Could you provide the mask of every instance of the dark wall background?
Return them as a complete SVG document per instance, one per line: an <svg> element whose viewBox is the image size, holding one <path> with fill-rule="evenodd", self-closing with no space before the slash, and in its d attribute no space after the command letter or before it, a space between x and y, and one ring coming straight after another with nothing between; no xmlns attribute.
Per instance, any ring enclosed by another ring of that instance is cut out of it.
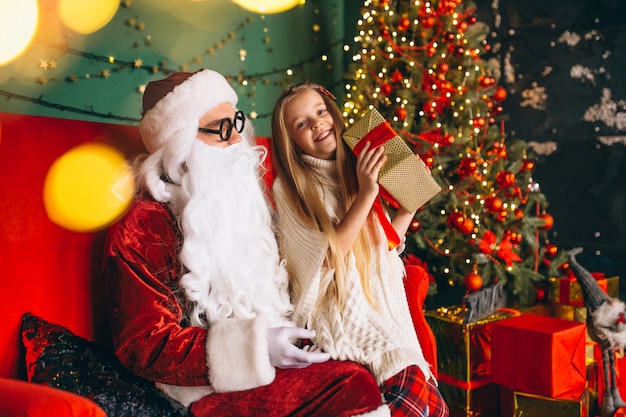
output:
<svg viewBox="0 0 626 417"><path fill-rule="evenodd" d="M538 153L535 177L549 201L548 211L556 218L550 236L551 242L564 249L582 245L586 251L577 258L588 270L605 272L609 276L620 275L624 294L626 269L626 68L626 4L623 0L479 0L477 16L492 29L493 58L501 62L501 82L509 91L503 106L508 117L506 127L509 136L526 140Z"/></svg>

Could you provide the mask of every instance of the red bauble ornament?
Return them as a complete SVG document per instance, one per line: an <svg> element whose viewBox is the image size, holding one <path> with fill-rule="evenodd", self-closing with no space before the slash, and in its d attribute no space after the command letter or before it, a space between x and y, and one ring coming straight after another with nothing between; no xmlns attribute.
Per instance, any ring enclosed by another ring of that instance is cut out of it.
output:
<svg viewBox="0 0 626 417"><path fill-rule="evenodd" d="M485 200L485 208L490 212L494 212L492 213L498 212L502 209L503 203L503 202L500 198L491 196L493 197L487 197Z"/></svg>
<svg viewBox="0 0 626 417"><path fill-rule="evenodd" d="M396 109L395 113L396 115L400 121L404 121L405 120L407 115L407 111L406 108L400 107Z"/></svg>
<svg viewBox="0 0 626 417"><path fill-rule="evenodd" d="M431 28L435 25L436 21L435 17L430 15L421 19L422 28L423 27L427 29Z"/></svg>
<svg viewBox="0 0 626 417"><path fill-rule="evenodd" d="M419 156L429 169L433 169L432 168L434 164L434 157L431 151L422 155Z"/></svg>
<svg viewBox="0 0 626 417"><path fill-rule="evenodd" d="M410 225L409 227L411 232L417 232L421 227L421 223L419 220L415 219L410 223Z"/></svg>
<svg viewBox="0 0 626 417"><path fill-rule="evenodd" d="M401 71L397 70L396 70L392 73L391 80L391 81L395 83L399 83L404 77L403 73Z"/></svg>
<svg viewBox="0 0 626 417"><path fill-rule="evenodd" d="M545 247L546 251L546 256L553 258L557 255L558 251L558 247L555 245L551 244L547 244Z"/></svg>
<svg viewBox="0 0 626 417"><path fill-rule="evenodd" d="M518 208L514 212L515 217L520 220L524 218L524 212L523 210Z"/></svg>
<svg viewBox="0 0 626 417"><path fill-rule="evenodd" d="M522 161L522 165L520 169L521 172L526 172L526 171L530 172L534 170L535 166L535 162L531 160L525 159L523 160Z"/></svg>
<svg viewBox="0 0 626 417"><path fill-rule="evenodd" d="M400 18L397 25L397 28L402 31L406 31L409 27L411 23L410 19L408 17L404 16Z"/></svg>
<svg viewBox="0 0 626 417"><path fill-rule="evenodd" d="M552 216L551 215L546 213L546 214L539 215L538 218L542 219L544 221L544 225L539 227L540 229L544 230L548 230L552 228L554 224L554 220Z"/></svg>
<svg viewBox="0 0 626 417"><path fill-rule="evenodd" d="M498 213L497 221L503 222L508 216L508 210L504 209Z"/></svg>
<svg viewBox="0 0 626 417"><path fill-rule="evenodd" d="M482 128L485 124L485 119L482 117L477 117L473 119L473 126L475 127Z"/></svg>
<svg viewBox="0 0 626 417"><path fill-rule="evenodd" d="M478 77L478 81L481 86L484 87L488 87L494 84L495 83L495 79L494 78L482 75Z"/></svg>
<svg viewBox="0 0 626 417"><path fill-rule="evenodd" d="M439 72L443 74L447 73L449 69L449 64L445 62L443 62L439 64L438 67Z"/></svg>
<svg viewBox="0 0 626 417"><path fill-rule="evenodd" d="M498 185L502 188L507 188L515 184L515 175L509 171L504 170L499 172L496 175L496 181Z"/></svg>
<svg viewBox="0 0 626 417"><path fill-rule="evenodd" d="M443 36L446 42L450 43L454 42L456 38L456 34L452 32L446 32Z"/></svg>
<svg viewBox="0 0 626 417"><path fill-rule="evenodd" d="M462 226L465 221L465 219L464 215L460 212L454 212L449 215L448 220L448 225L453 228L459 230Z"/></svg>
<svg viewBox="0 0 626 417"><path fill-rule="evenodd" d="M392 86L388 83L383 82L380 87L380 90L383 95L388 96L393 90Z"/></svg>
<svg viewBox="0 0 626 417"><path fill-rule="evenodd" d="M459 231L465 235L467 235L471 234L474 230L475 225L474 221L470 218L466 218L463 223L459 228Z"/></svg>
<svg viewBox="0 0 626 417"><path fill-rule="evenodd" d="M452 134L449 133L444 135L441 145L445 146L449 146L455 143L455 136Z"/></svg>
<svg viewBox="0 0 626 417"><path fill-rule="evenodd" d="M483 282L481 275L476 272L471 272L464 276L463 282L466 289L470 292L478 291L482 288Z"/></svg>
<svg viewBox="0 0 626 417"><path fill-rule="evenodd" d="M507 95L507 93L506 89L502 86L498 86L493 96L493 97L496 101L500 102L504 101Z"/></svg>
<svg viewBox="0 0 626 417"><path fill-rule="evenodd" d="M536 294L535 292L536 297L536 301L541 302L545 299L545 289L541 287L537 287L539 288L536 288Z"/></svg>
<svg viewBox="0 0 626 417"><path fill-rule="evenodd" d="M469 175L476 171L478 165L475 159L470 157L466 157L461 159L457 172L459 175L464 177Z"/></svg>

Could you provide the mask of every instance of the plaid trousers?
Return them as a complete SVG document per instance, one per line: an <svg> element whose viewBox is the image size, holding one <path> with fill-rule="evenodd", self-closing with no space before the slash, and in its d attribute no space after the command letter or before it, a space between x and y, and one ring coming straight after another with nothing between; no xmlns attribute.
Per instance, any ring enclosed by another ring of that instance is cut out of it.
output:
<svg viewBox="0 0 626 417"><path fill-rule="evenodd" d="M385 381L382 385L382 393L391 411L391 417L445 417L449 416L449 410L438 389L431 380L426 381L425 377L419 367L412 365Z"/></svg>

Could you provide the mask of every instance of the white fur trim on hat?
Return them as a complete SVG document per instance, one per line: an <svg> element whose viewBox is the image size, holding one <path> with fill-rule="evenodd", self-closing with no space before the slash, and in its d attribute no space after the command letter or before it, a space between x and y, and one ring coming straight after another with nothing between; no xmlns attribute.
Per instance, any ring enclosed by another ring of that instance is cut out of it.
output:
<svg viewBox="0 0 626 417"><path fill-rule="evenodd" d="M238 100L236 93L223 76L215 71L204 69L193 74L175 87L152 107L145 112L139 124L139 130L146 149L151 153L163 148L163 161L164 169L170 179L178 184L183 172L183 163L191 152L193 143L197 135L198 121L204 114L220 104L229 103L235 108ZM147 89L151 89L149 83Z"/></svg>

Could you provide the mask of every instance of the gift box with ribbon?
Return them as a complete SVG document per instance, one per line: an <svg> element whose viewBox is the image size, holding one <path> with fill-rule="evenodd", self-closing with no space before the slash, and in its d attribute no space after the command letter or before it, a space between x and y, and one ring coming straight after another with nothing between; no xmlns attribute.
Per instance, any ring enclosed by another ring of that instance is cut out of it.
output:
<svg viewBox="0 0 626 417"><path fill-rule="evenodd" d="M552 277L548 279L549 287L549 298L551 302L559 304L575 306L576 307L584 307L584 300L582 290L577 280L574 276L567 276L563 278L556 278ZM608 280L605 278L603 273L592 273L597 282L604 293L609 294L608 287Z"/></svg>
<svg viewBox="0 0 626 417"><path fill-rule="evenodd" d="M428 168L418 155L414 154L404 141L377 110L371 109L361 119L353 123L343 134L343 139L357 156L368 141L371 143L371 149L383 145L387 159L379 174L379 185L383 188L380 195L396 207L403 206L408 212L414 212L436 195L441 189Z"/></svg>
<svg viewBox="0 0 626 417"><path fill-rule="evenodd" d="M501 309L483 318L471 323L465 323L466 307L462 306L451 306L425 311L425 317L435 336L437 349L439 380L464 389L472 389L471 382L489 380L492 368L491 357L491 325L495 322L519 315L519 311L510 309Z"/></svg>
<svg viewBox="0 0 626 417"><path fill-rule="evenodd" d="M522 314L520 316L494 323L492 327L492 361L498 365L492 368L492 380L513 390L546 397L578 401L586 387L586 324L532 314Z"/></svg>
<svg viewBox="0 0 626 417"><path fill-rule="evenodd" d="M462 388L455 385L446 383L440 380L438 387L450 411L450 417L473 417L477 416L484 417L500 417L499 408L500 410L498 385L484 381L471 384L471 388L466 387Z"/></svg>

